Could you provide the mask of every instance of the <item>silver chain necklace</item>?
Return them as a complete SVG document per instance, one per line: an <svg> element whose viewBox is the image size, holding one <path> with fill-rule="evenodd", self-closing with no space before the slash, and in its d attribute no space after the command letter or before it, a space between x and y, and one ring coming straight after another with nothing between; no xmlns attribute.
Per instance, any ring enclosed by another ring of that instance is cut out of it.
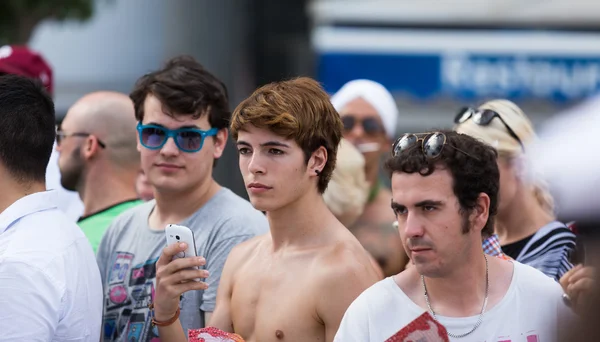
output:
<svg viewBox="0 0 600 342"><path fill-rule="evenodd" d="M466 336L472 333L481 325L487 304L488 300L489 281L488 270L488 261L486 255L484 254L486 265L486 281L485 298L483 304L482 310L480 314L479 318L474 327L469 331L463 334L456 335L448 332L448 336L455 338L461 338ZM422 274L421 278L424 291L424 296L429 310L433 317L437 321L436 315L431 306L429 299L424 277Z"/></svg>

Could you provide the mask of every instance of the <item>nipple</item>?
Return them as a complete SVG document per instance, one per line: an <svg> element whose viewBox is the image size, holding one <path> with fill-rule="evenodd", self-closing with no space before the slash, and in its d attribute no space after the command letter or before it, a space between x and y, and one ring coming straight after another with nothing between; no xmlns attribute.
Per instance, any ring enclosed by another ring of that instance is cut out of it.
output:
<svg viewBox="0 0 600 342"><path fill-rule="evenodd" d="M275 335L277 339L283 339L284 335L284 333L280 330L276 330Z"/></svg>

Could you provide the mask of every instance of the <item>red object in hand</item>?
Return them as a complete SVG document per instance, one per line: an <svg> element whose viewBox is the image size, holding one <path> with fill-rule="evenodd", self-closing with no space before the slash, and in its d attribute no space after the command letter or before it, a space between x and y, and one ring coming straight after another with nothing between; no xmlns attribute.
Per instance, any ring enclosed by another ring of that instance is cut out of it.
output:
<svg viewBox="0 0 600 342"><path fill-rule="evenodd" d="M225 332L219 329L212 327L208 327L200 329L192 329L188 330L188 342L245 342L243 338L237 334Z"/></svg>
<svg viewBox="0 0 600 342"><path fill-rule="evenodd" d="M449 342L449 340L447 332L443 325L438 322L427 312L425 312L395 334L386 340L385 342L442 342Z"/></svg>

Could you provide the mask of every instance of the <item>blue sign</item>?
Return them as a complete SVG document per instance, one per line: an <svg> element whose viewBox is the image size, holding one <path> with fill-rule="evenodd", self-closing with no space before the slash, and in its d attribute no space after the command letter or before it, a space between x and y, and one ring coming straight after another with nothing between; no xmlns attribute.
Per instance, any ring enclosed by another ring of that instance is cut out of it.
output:
<svg viewBox="0 0 600 342"><path fill-rule="evenodd" d="M600 44L600 35L588 39L591 48L579 54L568 46L569 37L560 37L564 42L548 40L535 44L535 37L518 40L512 46L496 45L480 37L467 41L469 46L461 46L443 38L430 39L432 43L419 41L420 37L411 38L409 33L398 33L400 38L374 34L370 37L357 35L355 29L357 39L351 40L347 37L325 39L333 48L328 49L326 44L317 45L318 59L318 77L328 91L333 93L350 80L361 78L371 79L381 83L392 92L403 93L422 99L428 99L441 96L467 100L494 97L500 97L514 100L531 99L542 99L561 102L579 99L589 96L600 90L600 49L594 48ZM504 45L507 38L496 34L490 36L490 40L504 39ZM454 34L465 43L465 35ZM393 45L398 41L408 47ZM428 43L432 48L423 48ZM440 46L436 52L436 43ZM599 51L588 51L593 48Z"/></svg>
<svg viewBox="0 0 600 342"><path fill-rule="evenodd" d="M376 54L325 53L320 56L319 61L318 78L332 94L348 81L359 78L376 80L393 92L407 93L416 97L425 99L440 96L448 96L468 100L493 96L517 100L531 98L538 98L564 101L582 98L593 94L600 90L600 58L563 58L547 56L526 57L467 54L461 56Z"/></svg>

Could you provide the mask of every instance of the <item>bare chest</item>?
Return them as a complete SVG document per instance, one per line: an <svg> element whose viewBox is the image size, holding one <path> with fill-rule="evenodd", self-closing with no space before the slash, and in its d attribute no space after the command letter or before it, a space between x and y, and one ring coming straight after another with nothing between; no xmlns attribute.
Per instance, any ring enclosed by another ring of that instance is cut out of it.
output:
<svg viewBox="0 0 600 342"><path fill-rule="evenodd" d="M268 263L261 264L249 262L237 273L231 300L232 318L235 331L250 341L325 341L325 330L317 315L316 304L318 300L318 292L314 287L310 272L306 264L294 259L288 262Z"/></svg>

